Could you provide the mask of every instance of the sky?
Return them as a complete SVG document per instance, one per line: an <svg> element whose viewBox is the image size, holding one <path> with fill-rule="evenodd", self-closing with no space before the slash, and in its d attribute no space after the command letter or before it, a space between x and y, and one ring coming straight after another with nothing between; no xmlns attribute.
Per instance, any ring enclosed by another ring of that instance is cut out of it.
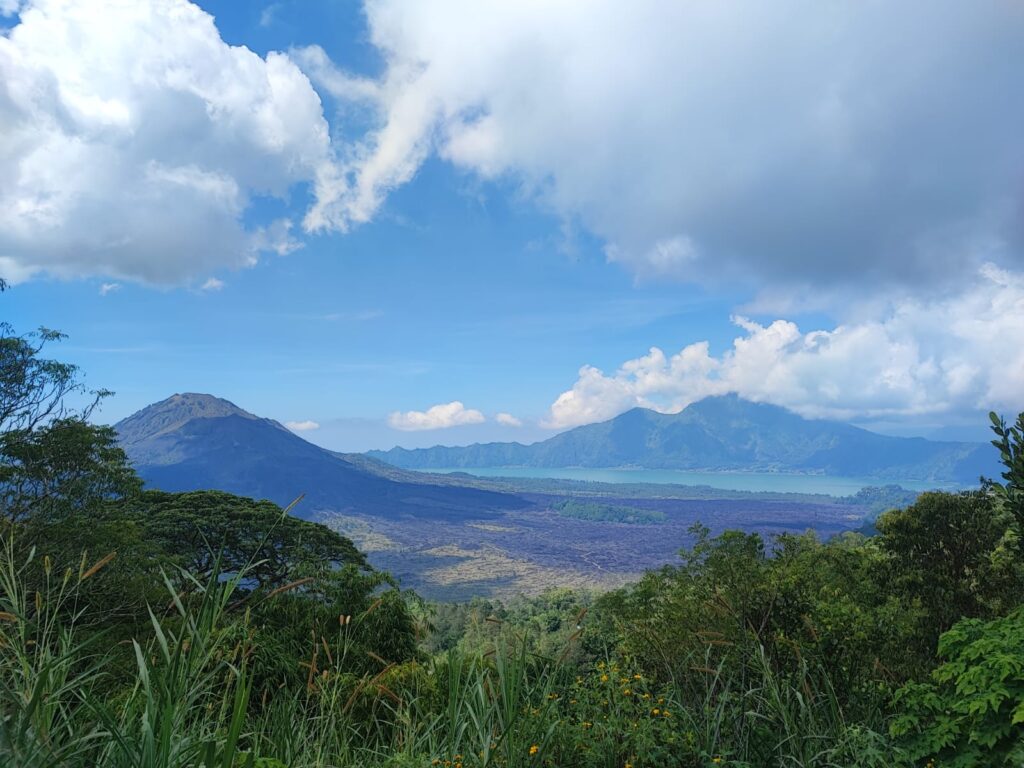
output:
<svg viewBox="0 0 1024 768"><path fill-rule="evenodd" d="M283 423L317 444L345 451L499 440L530 442L640 406L672 413L705 396L729 393L894 434L984 440L987 410L1016 414L1024 407L1024 7L1010 0L979 2L611 2L600 0L286 0L242 3L175 0L0 0L0 274L11 287L0 296L0 318L21 332L44 325L69 335L51 354L80 366L89 385L115 390L99 416L111 423L176 392L208 392Z"/></svg>

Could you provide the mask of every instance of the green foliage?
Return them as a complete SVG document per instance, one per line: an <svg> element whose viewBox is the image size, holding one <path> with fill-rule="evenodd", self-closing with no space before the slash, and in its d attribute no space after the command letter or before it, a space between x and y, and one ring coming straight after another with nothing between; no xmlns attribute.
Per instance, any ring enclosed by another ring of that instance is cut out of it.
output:
<svg viewBox="0 0 1024 768"><path fill-rule="evenodd" d="M1024 582L1021 562L1008 547L1012 523L985 493L923 493L911 508L889 512L879 518L877 544L888 557L886 570L891 588L911 605L921 609L918 631L915 636L921 658L931 660L939 635L963 617L987 617L1002 614L1018 603Z"/></svg>
<svg viewBox="0 0 1024 768"><path fill-rule="evenodd" d="M76 366L41 357L46 346L63 338L61 333L43 328L31 335L17 335L7 323L0 323L0 524L19 523L31 519L37 527L95 507L107 500L127 496L137 491L140 485L117 444L112 429L90 425L88 419L99 401L111 393L104 390L89 392L81 382ZM71 396L86 405L76 408L69 405Z"/></svg>
<svg viewBox="0 0 1024 768"><path fill-rule="evenodd" d="M1002 507L1011 515L1015 522L1018 546L1024 547L1024 413L1020 414L1014 426L1007 426L1005 421L994 413L990 413L992 429L996 436L992 443L999 452L1004 469L1002 473L1003 483L991 480L983 480L983 486L992 492Z"/></svg>
<svg viewBox="0 0 1024 768"><path fill-rule="evenodd" d="M905 489L898 485L891 484L879 487L875 486L862 488L855 494L841 498L840 502L862 508L868 520L872 520L883 512L894 509L902 509L914 503L919 495L918 492Z"/></svg>
<svg viewBox="0 0 1024 768"><path fill-rule="evenodd" d="M128 464L124 453L116 444L116 436L110 428L94 426L78 419L61 419L30 431L7 432L0 436L0 506L8 523L30 522L42 535L46 526L73 515L93 511L112 499L128 497L138 492L142 485Z"/></svg>
<svg viewBox="0 0 1024 768"><path fill-rule="evenodd" d="M296 578L318 575L345 565L367 568L366 559L349 540L325 526L305 521L287 514L277 505L268 501L259 501L219 491L201 491L181 493L146 491L126 504L126 514L138 522L143 535L180 567L202 578L207 578L216 562L225 573L233 573L246 567L248 577L259 588L275 589Z"/></svg>
<svg viewBox="0 0 1024 768"><path fill-rule="evenodd" d="M898 692L895 701L899 713L892 724L892 734L903 739L910 754L916 759L932 759L939 765L956 767L979 766L1019 766L1024 760L1024 609L1018 609L1007 616L986 622L974 618L961 621L941 637L938 652L943 661L926 682L909 684Z"/></svg>
<svg viewBox="0 0 1024 768"><path fill-rule="evenodd" d="M633 524L652 524L662 522L666 519L665 513L658 510L652 510L626 506L584 501L572 497L563 501L553 504L552 508L564 517L586 520L596 522L609 522Z"/></svg>

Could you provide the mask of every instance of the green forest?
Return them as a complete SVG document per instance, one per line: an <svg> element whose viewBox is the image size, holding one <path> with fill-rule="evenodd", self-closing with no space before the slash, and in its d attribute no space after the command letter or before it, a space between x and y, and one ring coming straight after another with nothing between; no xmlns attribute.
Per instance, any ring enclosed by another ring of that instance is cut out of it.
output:
<svg viewBox="0 0 1024 768"><path fill-rule="evenodd" d="M21 334L4 324L0 342L0 766L298 768L309 766L370 766L467 768L537 766L604 768L747 766L1019 766L1024 759L1024 414L1011 426L993 414L994 445L1005 472L964 493L924 493L910 506L880 513L871 536L849 533L823 542L810 534L769 539L735 530L713 536L703 528L677 561L619 590L596 595L560 589L503 603L428 604L370 566L349 539L270 503L217 492L168 493L143 489L109 428L93 424L94 409L109 392L88 390L77 368L49 358L56 331ZM633 512L579 504L560 513L601 517Z"/></svg>

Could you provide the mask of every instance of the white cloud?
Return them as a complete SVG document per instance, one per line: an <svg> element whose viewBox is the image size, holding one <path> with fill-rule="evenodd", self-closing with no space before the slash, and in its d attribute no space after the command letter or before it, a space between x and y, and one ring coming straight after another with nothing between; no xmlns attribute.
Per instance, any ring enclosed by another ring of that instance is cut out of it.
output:
<svg viewBox="0 0 1024 768"><path fill-rule="evenodd" d="M1024 277L986 264L972 283L959 293L932 300L902 299L881 318L840 325L833 329L803 332L792 322L782 319L763 325L738 316L734 321L744 331L722 355L711 355L707 341L690 344L671 357L655 347L646 355L626 362L610 376L591 366L582 367L574 387L560 395L551 407L545 426L563 428L608 419L636 405L672 413L705 396L734 392L745 398L782 405L809 417L852 418L904 418L981 409L1024 410Z"/></svg>
<svg viewBox="0 0 1024 768"><path fill-rule="evenodd" d="M296 247L287 218L263 228L247 229L242 218L253 195L285 196L293 185L310 183L314 199L332 187L338 174L320 99L309 81L286 54L271 52L264 58L243 47L223 42L211 16L185 0L28 0L21 9L17 24L0 37L0 273L15 281L43 272L66 277L94 274L161 284L183 284L202 272L253 265L261 252L286 253Z"/></svg>
<svg viewBox="0 0 1024 768"><path fill-rule="evenodd" d="M214 277L210 277L200 286L200 290L209 292L222 290L225 285L224 281Z"/></svg>
<svg viewBox="0 0 1024 768"><path fill-rule="evenodd" d="M436 405L425 411L394 412L389 415L388 420L389 425L396 429L406 431L414 431L438 429L443 429L457 426L483 423L486 417L478 410L472 409L466 409L463 403L459 401L454 401L449 403Z"/></svg>
<svg viewBox="0 0 1024 768"><path fill-rule="evenodd" d="M516 417L511 414L502 412L495 415L495 420L502 425L512 427L522 427L522 420Z"/></svg>
<svg viewBox="0 0 1024 768"><path fill-rule="evenodd" d="M315 421L309 420L302 421L289 421L284 424L289 430L297 432L312 431L320 428L320 424Z"/></svg>
<svg viewBox="0 0 1024 768"><path fill-rule="evenodd" d="M409 181L426 158L434 153L483 178L510 177L555 213L584 225L606 241L608 257L644 275L707 279L767 277L797 283L954 281L988 259L1021 259L1024 100L1015 97L1024 63L1024 15L1016 4L918 0L898 4L728 1L708 3L510 0L482 3L471 0L376 0L365 5L371 38L388 65L379 81L351 76L333 67L322 50L313 47L295 55L319 86L344 102L375 110L376 127L348 150L345 171L309 211L307 227L344 229L373 217L390 190Z"/></svg>
<svg viewBox="0 0 1024 768"><path fill-rule="evenodd" d="M120 290L122 286L118 283L103 283L100 287L99 292L101 296L106 296L111 293L116 292Z"/></svg>

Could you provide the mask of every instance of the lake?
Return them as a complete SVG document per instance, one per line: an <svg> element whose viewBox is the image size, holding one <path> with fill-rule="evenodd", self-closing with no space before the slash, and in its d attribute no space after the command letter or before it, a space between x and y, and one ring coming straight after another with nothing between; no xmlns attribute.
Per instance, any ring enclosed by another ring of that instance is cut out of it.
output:
<svg viewBox="0 0 1024 768"><path fill-rule="evenodd" d="M700 485L726 490L773 492L786 492L840 496L853 495L864 487L885 485L892 481L817 474L750 472L715 472L662 469L658 470L615 468L544 468L522 467L490 467L486 468L432 468L419 471L446 474L460 472L480 477L541 478L611 483L634 483ZM935 489L952 490L955 486L903 480L897 483L910 490L921 491Z"/></svg>

